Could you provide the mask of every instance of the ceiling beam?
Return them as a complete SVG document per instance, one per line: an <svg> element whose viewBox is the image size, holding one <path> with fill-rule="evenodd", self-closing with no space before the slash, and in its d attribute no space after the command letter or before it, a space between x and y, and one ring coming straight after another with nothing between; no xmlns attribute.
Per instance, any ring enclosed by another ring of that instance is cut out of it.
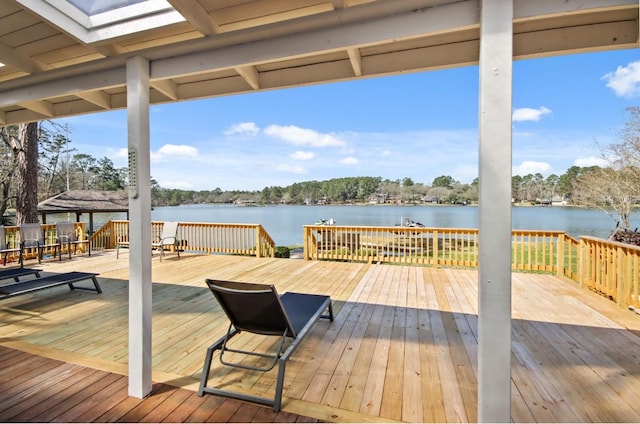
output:
<svg viewBox="0 0 640 424"><path fill-rule="evenodd" d="M424 7L434 2L426 0L406 0L381 2L346 8L335 11L228 34L224 33L183 42L168 46L151 48L137 53L150 60L152 84L165 96L173 100L178 100L178 87L166 81L179 77L225 70L244 72L243 79L253 87L267 87L248 67L333 52L350 52L351 68L357 73L358 61L367 64L367 56L355 60L354 51L395 41L415 39L429 35L435 38L440 35L479 29L479 0L460 1L432 7ZM20 78L0 82L0 107L6 107L25 102L125 86L125 54L90 62L42 72ZM615 10L634 9L637 16L638 0L568 0L563 2L541 0L533 5L525 0L514 0L514 23L519 19L524 19L550 31L559 30L562 35L579 33L572 26L563 27L563 20L557 17L591 15L594 21L611 7ZM553 54L556 47L563 53L568 51L637 46L637 27L624 42L616 44L598 39L594 41L595 47L590 47L592 36L584 39L575 36L538 46L538 51L527 53L532 56ZM530 35L515 34L517 47L520 37L542 37L545 31L537 31ZM580 9L585 3L593 9ZM366 67L359 72L371 74ZM638 23L637 17L628 21ZM21 115L12 111L12 117ZM406 7L419 7L409 11Z"/></svg>
<svg viewBox="0 0 640 424"><path fill-rule="evenodd" d="M241 75L254 90L260 89L259 72L252 66L241 66L234 69Z"/></svg>
<svg viewBox="0 0 640 424"><path fill-rule="evenodd" d="M176 10L194 27L205 36L215 34L221 32L220 28L210 16L205 8L203 8L198 1L190 0L168 0L172 7Z"/></svg>
<svg viewBox="0 0 640 424"><path fill-rule="evenodd" d="M37 82L37 77L35 82L22 87L1 91L1 83L0 86L0 107L36 100L68 95L75 95L82 92L104 89L119 86L124 86L126 82L125 77L125 67L116 67L116 68L90 73L78 75L68 76L50 81Z"/></svg>
<svg viewBox="0 0 640 424"><path fill-rule="evenodd" d="M514 0L514 20L530 18L538 18L543 15L552 16L564 16L581 12L589 12L594 9L598 9L613 8L629 6L638 7L638 0L565 0L561 1L553 0L538 0L534 1L528 0Z"/></svg>
<svg viewBox="0 0 640 424"><path fill-rule="evenodd" d="M108 94L101 90L96 91L89 91L77 93L76 95L81 98L95 105L107 110L111 108L111 103L109 94Z"/></svg>
<svg viewBox="0 0 640 424"><path fill-rule="evenodd" d="M41 100L36 101L27 101L18 103L18 105L32 111L50 118L55 116L54 106L49 102Z"/></svg>
<svg viewBox="0 0 640 424"><path fill-rule="evenodd" d="M179 75L199 74L213 70L230 69L246 65L254 65L309 55L344 50L350 47L363 47L391 40L399 40L415 38L430 33L449 32L478 25L477 1L460 2L426 10L413 11L364 22L351 23L345 25L257 41L249 43L177 56L153 61L151 65L152 78L170 78Z"/></svg>
<svg viewBox="0 0 640 424"><path fill-rule="evenodd" d="M151 87L158 91L170 99L175 101L179 99L178 89L177 85L169 79L159 80L151 81Z"/></svg>
<svg viewBox="0 0 640 424"><path fill-rule="evenodd" d="M32 74L50 69L40 62L29 57L17 53L16 50L0 42L0 62L6 65L10 66L27 73Z"/></svg>
<svg viewBox="0 0 640 424"><path fill-rule="evenodd" d="M362 58L358 49L356 48L348 48L347 51L350 61L354 71L354 76L362 76Z"/></svg>

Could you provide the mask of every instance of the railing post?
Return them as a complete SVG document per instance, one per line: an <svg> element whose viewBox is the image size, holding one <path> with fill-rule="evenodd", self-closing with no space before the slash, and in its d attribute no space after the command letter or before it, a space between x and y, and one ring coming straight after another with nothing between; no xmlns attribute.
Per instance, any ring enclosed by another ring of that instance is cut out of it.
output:
<svg viewBox="0 0 640 424"><path fill-rule="evenodd" d="M585 289L587 285L586 283L586 279L588 275L588 260L589 255L587 253L588 246L585 240L581 237L579 245L578 258L578 281L582 289Z"/></svg>
<svg viewBox="0 0 640 424"><path fill-rule="evenodd" d="M625 253L621 246L617 246L616 249L616 272L615 270L617 304L621 307L625 307L627 302L627 295L626 297L627 289L627 280L625 277L625 271L624 262Z"/></svg>
<svg viewBox="0 0 640 424"><path fill-rule="evenodd" d="M309 229L305 226L303 226L303 258L305 261L310 259L309 252Z"/></svg>
<svg viewBox="0 0 640 424"><path fill-rule="evenodd" d="M256 257L262 257L262 251L261 253L262 247L260 242L261 236L261 227L258 225L256 228Z"/></svg>
<svg viewBox="0 0 640 424"><path fill-rule="evenodd" d="M559 234L557 241L557 252L556 277L564 277L564 270L565 248L565 239L564 234Z"/></svg>
<svg viewBox="0 0 640 424"><path fill-rule="evenodd" d="M435 230L433 232L433 263L436 268L439 264L439 258L440 250L438 232L439 231Z"/></svg>

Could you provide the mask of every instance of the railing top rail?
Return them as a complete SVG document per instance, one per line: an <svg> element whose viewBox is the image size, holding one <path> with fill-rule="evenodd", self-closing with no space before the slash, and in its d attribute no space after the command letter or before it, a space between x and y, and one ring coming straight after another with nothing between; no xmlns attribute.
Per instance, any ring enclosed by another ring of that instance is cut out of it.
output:
<svg viewBox="0 0 640 424"><path fill-rule="evenodd" d="M599 238L590 236L581 236L581 240L589 241L591 242L609 244L609 245L618 247L631 250L640 251L640 246L637 246L606 239Z"/></svg>
<svg viewBox="0 0 640 424"><path fill-rule="evenodd" d="M517 229L512 229L512 232L522 233L541 234L539 233L554 235L559 235L563 234L567 235L564 231L558 230L537 230Z"/></svg>
<svg viewBox="0 0 640 424"><path fill-rule="evenodd" d="M309 225L304 225L303 228L316 229L346 229L344 228L360 230L392 230L399 231L403 230L414 231L459 231L461 232L478 231L476 228L457 228L435 227L415 227L393 226L394 225L386 226L374 226L352 225L315 225L311 224Z"/></svg>
<svg viewBox="0 0 640 424"><path fill-rule="evenodd" d="M252 227L250 228L261 226L260 224L242 223L228 223L206 222L197 222L179 221L179 225L203 226L224 226L247 227ZM130 220L111 220L111 222L116 223L128 223ZM160 221L152 221L152 224L158 224L166 222L162 220Z"/></svg>

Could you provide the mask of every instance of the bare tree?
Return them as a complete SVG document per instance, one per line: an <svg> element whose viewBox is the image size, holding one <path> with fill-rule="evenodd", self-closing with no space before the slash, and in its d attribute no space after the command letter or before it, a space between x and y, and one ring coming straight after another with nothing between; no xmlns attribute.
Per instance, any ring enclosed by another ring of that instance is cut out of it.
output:
<svg viewBox="0 0 640 424"><path fill-rule="evenodd" d="M574 203L600 209L625 229L630 229L630 216L634 206L640 198L640 107L631 107L626 110L629 117L620 135L618 142L611 144L605 148L601 148L601 154L608 164L605 168L594 167L590 169L583 169L581 173L577 178L574 187Z"/></svg>
<svg viewBox="0 0 640 424"><path fill-rule="evenodd" d="M638 195L640 182L638 178L637 170L631 167L627 167L620 169L615 169L611 167L603 168L596 167L578 177L577 185L574 191L574 201L581 205L599 209L612 218L614 222L621 224L625 228L630 228L630 215Z"/></svg>

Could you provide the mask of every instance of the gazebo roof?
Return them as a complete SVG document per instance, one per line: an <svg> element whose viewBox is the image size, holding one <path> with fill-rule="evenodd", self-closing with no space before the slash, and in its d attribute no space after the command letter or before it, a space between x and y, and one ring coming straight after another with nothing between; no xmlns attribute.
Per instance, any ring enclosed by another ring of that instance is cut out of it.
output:
<svg viewBox="0 0 640 424"><path fill-rule="evenodd" d="M77 213L124 212L128 212L128 197L126 191L107 191L85 190L71 190L62 193L43 201L38 204L38 213L59 213L72 212Z"/></svg>

